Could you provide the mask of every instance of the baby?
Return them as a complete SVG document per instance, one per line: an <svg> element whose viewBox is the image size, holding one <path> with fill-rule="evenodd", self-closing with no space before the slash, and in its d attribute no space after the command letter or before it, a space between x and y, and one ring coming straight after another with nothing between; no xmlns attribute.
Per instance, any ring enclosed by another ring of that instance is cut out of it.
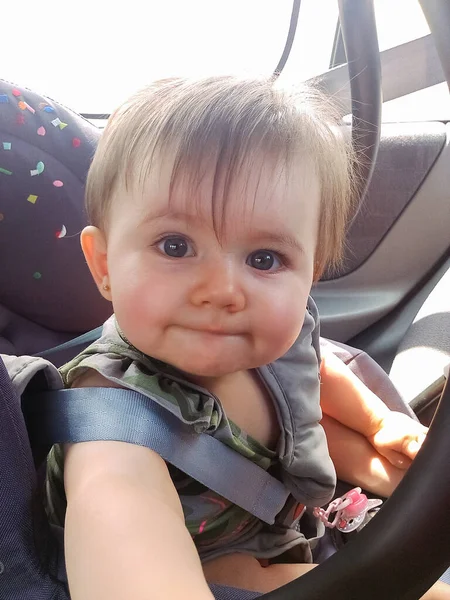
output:
<svg viewBox="0 0 450 600"><path fill-rule="evenodd" d="M206 432L280 478L299 504L311 507L326 504L334 495L335 467L340 478L386 496L394 489L422 443L427 430L402 414L391 412L335 356L320 357L318 312L308 293L326 267L340 264L346 223L352 207L352 155L325 100L308 88L294 94L275 89L271 80L242 80L231 76L195 80L169 79L157 82L130 99L111 116L95 155L87 181L87 209L91 225L81 233L82 249L100 293L113 304L114 315L105 324L102 337L61 370L68 387L125 387L143 392L199 432ZM270 527L171 466L150 449L118 442L92 442L54 448L49 459L49 507L56 521L65 522L66 558L72 600L180 597L186 593L197 600L212 598L207 581L266 592L312 569L310 544L297 527ZM445 589L435 587L425 598L450 598Z"/></svg>

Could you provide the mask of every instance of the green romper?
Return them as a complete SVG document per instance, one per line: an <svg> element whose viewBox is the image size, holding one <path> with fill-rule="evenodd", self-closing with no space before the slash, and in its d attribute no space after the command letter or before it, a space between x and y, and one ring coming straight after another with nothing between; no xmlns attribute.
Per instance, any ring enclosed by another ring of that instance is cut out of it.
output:
<svg viewBox="0 0 450 600"><path fill-rule="evenodd" d="M61 369L65 386L69 387L89 369L94 369L113 383L142 393L158 403L198 432L212 435L250 460L279 477L290 491L297 502L308 507L320 506L332 499L335 483L335 472L328 453L324 432L320 425L318 318L315 304L310 299L303 329L298 340L285 356L274 363L256 370L274 402L282 433L276 451L271 451L247 434L227 417L219 400L207 391L185 380L179 370L145 355L128 343L118 327L114 315L104 324L102 336ZM249 553L258 558L272 558L295 548L295 559L302 562L311 562L310 544L299 530L297 519L299 511L294 505L286 519L286 514L270 526L201 484L169 464L169 471L183 508L186 525L203 561L231 552ZM63 526L66 504L63 482L63 458L61 446L54 446L48 460L48 508L52 521Z"/></svg>

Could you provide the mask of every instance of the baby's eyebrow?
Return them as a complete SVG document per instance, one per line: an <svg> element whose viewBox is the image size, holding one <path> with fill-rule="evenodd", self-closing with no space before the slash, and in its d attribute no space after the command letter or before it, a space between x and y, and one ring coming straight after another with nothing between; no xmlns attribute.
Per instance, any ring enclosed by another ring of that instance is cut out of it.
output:
<svg viewBox="0 0 450 600"><path fill-rule="evenodd" d="M303 255L305 251L303 245L297 237L289 232L285 231L273 231L275 230L266 231L258 230L260 231L250 232L249 237L252 241L264 244L265 243L274 244L275 246L288 248Z"/></svg>
<svg viewBox="0 0 450 600"><path fill-rule="evenodd" d="M145 224L151 222L166 218L186 223L194 223L199 221L198 215L191 214L178 211L172 211L166 208L156 212L152 212L145 215L142 222Z"/></svg>

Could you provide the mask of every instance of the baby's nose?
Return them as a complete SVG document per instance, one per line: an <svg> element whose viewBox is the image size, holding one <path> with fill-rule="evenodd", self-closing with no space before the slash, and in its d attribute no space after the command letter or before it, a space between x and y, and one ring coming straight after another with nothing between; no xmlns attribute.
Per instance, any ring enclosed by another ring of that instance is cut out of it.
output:
<svg viewBox="0 0 450 600"><path fill-rule="evenodd" d="M238 267L230 260L212 262L202 267L197 274L192 288L191 297L191 302L197 306L210 306L222 309L226 309L231 312L237 312L241 310L245 307L246 302L242 279L242 275Z"/></svg>

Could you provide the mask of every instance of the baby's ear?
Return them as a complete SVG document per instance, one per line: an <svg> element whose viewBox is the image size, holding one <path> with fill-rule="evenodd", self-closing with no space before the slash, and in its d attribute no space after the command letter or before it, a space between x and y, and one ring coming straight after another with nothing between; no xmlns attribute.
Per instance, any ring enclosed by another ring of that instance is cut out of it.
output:
<svg viewBox="0 0 450 600"><path fill-rule="evenodd" d="M86 226L81 233L81 246L89 268L95 282L102 296L109 301L112 299L111 294L107 258L107 245L104 233L96 227L92 226Z"/></svg>

